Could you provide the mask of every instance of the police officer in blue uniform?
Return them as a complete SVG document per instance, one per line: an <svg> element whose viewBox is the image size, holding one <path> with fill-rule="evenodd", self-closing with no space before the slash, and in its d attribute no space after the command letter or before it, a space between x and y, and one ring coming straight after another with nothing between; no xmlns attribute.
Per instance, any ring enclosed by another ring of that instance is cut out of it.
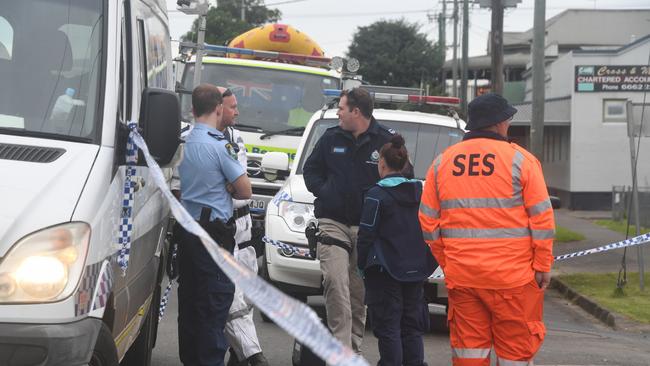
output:
<svg viewBox="0 0 650 366"><path fill-rule="evenodd" d="M358 227L360 220L364 192L379 180L378 165L380 148L391 139L394 132L379 124L372 115L373 103L371 96L365 89L356 88L342 92L338 111L339 125L328 129L319 140L305 163L303 174L307 189L315 195L315 215L318 220L320 233L317 246L317 254L323 274L324 293L328 326L336 338L360 354L365 325L364 284L357 271L356 244Z"/></svg>
<svg viewBox="0 0 650 366"><path fill-rule="evenodd" d="M251 197L250 181L238 161L235 150L223 134L224 129L222 96L217 87L209 84L202 84L195 88L192 94L192 102L195 125L185 141L183 162L178 166L182 190L181 201L183 205L220 246L232 253L235 244L234 237L235 230L232 199L247 199ZM178 323L180 360L186 366L222 366L228 346L224 333L224 329L234 292L234 286L213 260L197 236L184 231L181 235L178 255L179 271L179 312Z"/></svg>

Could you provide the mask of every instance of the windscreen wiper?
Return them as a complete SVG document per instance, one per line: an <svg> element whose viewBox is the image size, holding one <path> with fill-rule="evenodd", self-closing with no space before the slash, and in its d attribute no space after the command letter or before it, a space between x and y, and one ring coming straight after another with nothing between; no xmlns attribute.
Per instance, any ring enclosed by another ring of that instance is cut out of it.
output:
<svg viewBox="0 0 650 366"><path fill-rule="evenodd" d="M231 127L234 127L235 129L248 130L250 131L267 132L261 128L261 127L253 125L244 124L237 122Z"/></svg>
<svg viewBox="0 0 650 366"><path fill-rule="evenodd" d="M261 138L262 140L274 135L285 134L291 134L305 131L305 127L296 127L298 128L293 128L282 130L270 132L267 132L260 136L260 140Z"/></svg>

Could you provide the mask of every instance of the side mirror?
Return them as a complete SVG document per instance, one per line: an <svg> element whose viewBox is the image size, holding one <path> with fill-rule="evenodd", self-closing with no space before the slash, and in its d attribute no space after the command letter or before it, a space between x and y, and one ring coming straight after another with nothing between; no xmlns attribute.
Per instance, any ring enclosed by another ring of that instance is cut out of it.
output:
<svg viewBox="0 0 650 366"><path fill-rule="evenodd" d="M555 196L549 196L551 203L553 209L557 209L561 208L561 200L559 197Z"/></svg>
<svg viewBox="0 0 650 366"><path fill-rule="evenodd" d="M272 182L276 180L280 177L284 177L288 176L289 172L289 158L286 153L278 152L268 152L263 155L261 165L261 169L265 179Z"/></svg>
<svg viewBox="0 0 650 366"><path fill-rule="evenodd" d="M173 159L178 149L180 142L179 138L181 125L180 120L180 104L178 98L174 92L166 89L151 88L147 88L143 91L141 101L139 126L142 131L142 135L148 147L151 154L160 166L168 165ZM143 158L138 160L139 164L146 164Z"/></svg>

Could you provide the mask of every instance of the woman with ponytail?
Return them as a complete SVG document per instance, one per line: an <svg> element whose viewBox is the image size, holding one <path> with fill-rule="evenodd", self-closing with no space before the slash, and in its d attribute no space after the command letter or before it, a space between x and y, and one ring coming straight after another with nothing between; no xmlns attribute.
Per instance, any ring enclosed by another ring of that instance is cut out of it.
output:
<svg viewBox="0 0 650 366"><path fill-rule="evenodd" d="M420 181L406 178L403 173L409 165L408 153L402 136L396 135L381 148L378 169L381 180L366 192L358 236L358 268L363 272L366 289L366 303L368 307L368 314L374 334L378 339L380 358L378 365L385 366L425 366L422 335L428 328L429 317L423 294L423 284L437 266L435 261L423 238L418 217L419 204L422 192L422 185Z"/></svg>

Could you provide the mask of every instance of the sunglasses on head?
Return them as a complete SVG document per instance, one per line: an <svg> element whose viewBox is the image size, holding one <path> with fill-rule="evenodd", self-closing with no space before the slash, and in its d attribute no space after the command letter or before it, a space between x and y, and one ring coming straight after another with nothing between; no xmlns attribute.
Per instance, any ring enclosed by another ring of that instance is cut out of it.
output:
<svg viewBox="0 0 650 366"><path fill-rule="evenodd" d="M222 94L222 97L228 97L233 95L233 93L230 89L226 88Z"/></svg>

